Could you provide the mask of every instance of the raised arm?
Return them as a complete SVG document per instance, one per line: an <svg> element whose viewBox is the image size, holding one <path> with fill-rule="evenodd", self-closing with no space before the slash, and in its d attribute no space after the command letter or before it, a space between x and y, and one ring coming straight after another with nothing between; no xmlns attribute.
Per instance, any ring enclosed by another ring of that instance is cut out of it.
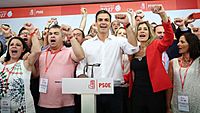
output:
<svg viewBox="0 0 200 113"><path fill-rule="evenodd" d="M32 42L31 52L27 59L25 61L25 68L26 66L27 70L32 71L34 65L40 54L41 50L41 48L40 43L38 39L40 35L39 34L39 30L36 28L32 34L31 40Z"/></svg>
<svg viewBox="0 0 200 113"><path fill-rule="evenodd" d="M130 20L131 18L130 22L132 26L134 31L135 31L136 27L136 26L135 22L136 24L135 19L135 13L132 9L128 9L127 11L130 16Z"/></svg>
<svg viewBox="0 0 200 113"><path fill-rule="evenodd" d="M172 46L172 44L174 40L174 33L169 19L165 11L163 6L161 5L154 5L156 6L152 6L151 9L153 13L157 14L161 17L162 21L162 24L164 28L165 33L163 38L160 40L159 45L159 50L161 51L165 51L171 44Z"/></svg>
<svg viewBox="0 0 200 113"><path fill-rule="evenodd" d="M174 21L175 25L179 26L178 27L175 32L176 39L177 39L178 41L182 34L183 35L185 33L191 33L191 29L188 27L187 27L185 23L186 23L184 19L180 18L175 18Z"/></svg>
<svg viewBox="0 0 200 113"><path fill-rule="evenodd" d="M72 59L77 62L81 60L85 57L84 52L80 44L76 39L75 37L72 37L70 40L74 54L72 54Z"/></svg>
<svg viewBox="0 0 200 113"><path fill-rule="evenodd" d="M116 15L115 16L116 20L117 20L124 25L125 29L126 29L128 41L131 45L136 46L137 46L137 42L136 38L135 33L133 30L133 29L130 24L128 17L126 14L118 14Z"/></svg>
<svg viewBox="0 0 200 113"><path fill-rule="evenodd" d="M87 17L87 9L85 8L81 8L81 12L83 16L82 17L82 18L79 28L84 31L86 25Z"/></svg>

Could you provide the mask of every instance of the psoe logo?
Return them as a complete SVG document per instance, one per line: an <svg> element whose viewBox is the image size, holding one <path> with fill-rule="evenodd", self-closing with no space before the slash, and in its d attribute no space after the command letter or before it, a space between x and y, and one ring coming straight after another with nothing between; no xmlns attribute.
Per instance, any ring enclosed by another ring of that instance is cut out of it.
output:
<svg viewBox="0 0 200 113"><path fill-rule="evenodd" d="M90 80L90 82L88 86L89 89L95 89L95 80Z"/></svg>
<svg viewBox="0 0 200 113"><path fill-rule="evenodd" d="M6 17L7 11L0 11L0 18L2 18Z"/></svg>
<svg viewBox="0 0 200 113"><path fill-rule="evenodd" d="M44 11L42 10L36 10L35 14L36 12L36 15L43 14L44 14Z"/></svg>
<svg viewBox="0 0 200 113"><path fill-rule="evenodd" d="M98 86L100 87L98 88L111 88L111 83L109 82L102 82L101 83L100 82Z"/></svg>
<svg viewBox="0 0 200 113"><path fill-rule="evenodd" d="M44 14L44 11L42 10L32 9L29 11L29 15L33 16L40 15Z"/></svg>

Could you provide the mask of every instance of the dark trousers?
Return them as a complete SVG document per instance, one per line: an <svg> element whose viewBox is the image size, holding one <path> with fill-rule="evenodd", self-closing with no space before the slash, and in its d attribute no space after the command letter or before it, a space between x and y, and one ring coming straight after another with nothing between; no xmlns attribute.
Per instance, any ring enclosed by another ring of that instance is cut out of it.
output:
<svg viewBox="0 0 200 113"><path fill-rule="evenodd" d="M81 113L81 95L75 95L75 99L74 97L75 103L75 113Z"/></svg>
<svg viewBox="0 0 200 113"><path fill-rule="evenodd" d="M31 78L30 84L30 88L33 98L35 107L36 113L38 113L38 104L37 106L39 99L39 77L37 78Z"/></svg>
<svg viewBox="0 0 200 113"><path fill-rule="evenodd" d="M165 91L161 91L163 92L159 92L150 94L137 94L136 92L132 94L132 109L131 107L132 113L166 113L166 93Z"/></svg>
<svg viewBox="0 0 200 113"><path fill-rule="evenodd" d="M123 92L124 92L122 87L114 87L114 94L106 94L98 95L97 98L97 113L123 113Z"/></svg>
<svg viewBox="0 0 200 113"><path fill-rule="evenodd" d="M131 100L128 96L129 87L123 87L123 92L124 90L123 97L123 113L131 113L131 105L130 104Z"/></svg>
<svg viewBox="0 0 200 113"><path fill-rule="evenodd" d="M38 109L39 112L37 113L75 113L75 109L74 106L71 106L69 107L55 108L49 108L39 107L39 111Z"/></svg>

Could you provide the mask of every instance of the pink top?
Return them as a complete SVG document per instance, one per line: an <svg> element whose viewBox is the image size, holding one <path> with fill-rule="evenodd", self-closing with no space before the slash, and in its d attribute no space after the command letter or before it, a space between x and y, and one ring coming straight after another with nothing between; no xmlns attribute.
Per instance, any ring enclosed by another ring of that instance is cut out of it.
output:
<svg viewBox="0 0 200 113"><path fill-rule="evenodd" d="M58 108L66 106L73 106L74 104L74 96L69 94L62 94L62 84L60 83L56 83L56 81L61 81L62 78L73 78L74 76L75 64L71 57L72 54L74 54L72 48L67 48L63 46L60 51L56 53L52 53L47 49L42 52L39 58L39 62L40 78L48 78L48 86L47 93L40 93L39 106L47 108ZM45 74L45 70L47 66L48 67L47 71Z"/></svg>

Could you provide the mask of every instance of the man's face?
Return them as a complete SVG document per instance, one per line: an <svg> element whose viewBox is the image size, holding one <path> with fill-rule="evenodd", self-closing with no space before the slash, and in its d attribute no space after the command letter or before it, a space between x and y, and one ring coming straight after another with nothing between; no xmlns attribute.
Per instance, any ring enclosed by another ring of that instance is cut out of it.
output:
<svg viewBox="0 0 200 113"><path fill-rule="evenodd" d="M197 35L200 41L200 27L193 27L192 29L193 33Z"/></svg>
<svg viewBox="0 0 200 113"><path fill-rule="evenodd" d="M135 19L135 24L138 25L142 20L143 19L139 16L138 15Z"/></svg>
<svg viewBox="0 0 200 113"><path fill-rule="evenodd" d="M27 30L23 30L19 35L23 40L24 38L24 40L30 49L31 45L31 41L30 32Z"/></svg>
<svg viewBox="0 0 200 113"><path fill-rule="evenodd" d="M63 42L64 38L62 36L61 29L57 28L51 28L49 31L48 37L48 41L49 43L51 48L54 49L60 49L60 48L63 44Z"/></svg>
<svg viewBox="0 0 200 113"><path fill-rule="evenodd" d="M109 33L110 23L111 25L109 15L105 13L102 14L100 14L97 16L97 20L96 24L98 32L98 33L103 34L108 34Z"/></svg>
<svg viewBox="0 0 200 113"><path fill-rule="evenodd" d="M83 41L83 39L82 32L80 30L76 29L77 30L73 30L72 35L73 33L73 38L74 36L81 45Z"/></svg>
<svg viewBox="0 0 200 113"><path fill-rule="evenodd" d="M155 30L155 34L159 37L158 38L162 39L164 36L165 32L163 26L157 26Z"/></svg>

